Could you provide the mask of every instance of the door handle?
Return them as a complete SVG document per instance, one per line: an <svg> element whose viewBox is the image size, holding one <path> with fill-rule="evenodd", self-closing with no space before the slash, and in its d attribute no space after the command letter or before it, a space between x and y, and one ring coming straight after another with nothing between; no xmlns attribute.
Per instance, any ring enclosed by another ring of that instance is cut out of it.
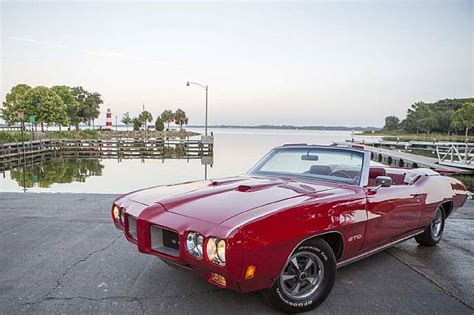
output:
<svg viewBox="0 0 474 315"><path fill-rule="evenodd" d="M419 193L417 193L409 195L414 198L418 204L419 203L422 202L422 198L423 194Z"/></svg>

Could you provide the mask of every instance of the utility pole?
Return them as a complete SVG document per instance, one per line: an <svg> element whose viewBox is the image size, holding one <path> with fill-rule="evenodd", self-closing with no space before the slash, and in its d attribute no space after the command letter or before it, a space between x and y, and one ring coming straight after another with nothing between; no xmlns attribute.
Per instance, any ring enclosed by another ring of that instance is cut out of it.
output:
<svg viewBox="0 0 474 315"><path fill-rule="evenodd" d="M204 89L205 89L205 135L206 137L208 133L207 128L208 130L208 122L207 124L208 118L208 85L204 85L196 82L187 81L186 84L188 86L193 85L191 84L197 85Z"/></svg>
<svg viewBox="0 0 474 315"><path fill-rule="evenodd" d="M23 163L25 163L26 159L25 145L24 140L24 129L25 125L24 120L24 111L22 110L18 110L17 113L17 117L20 122L21 122L21 127L20 125L21 131L22 144L23 152Z"/></svg>

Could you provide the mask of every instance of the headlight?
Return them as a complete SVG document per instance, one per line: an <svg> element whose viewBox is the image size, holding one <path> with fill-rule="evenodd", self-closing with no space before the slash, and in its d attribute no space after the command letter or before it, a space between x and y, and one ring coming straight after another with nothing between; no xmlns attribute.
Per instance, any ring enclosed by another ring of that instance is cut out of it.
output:
<svg viewBox="0 0 474 315"><path fill-rule="evenodd" d="M114 205L112 210L112 214L115 221L119 221L120 219L120 208L116 205Z"/></svg>
<svg viewBox="0 0 474 315"><path fill-rule="evenodd" d="M217 255L220 260L224 263L225 263L225 254L226 244L224 240L219 240L217 243Z"/></svg>
<svg viewBox="0 0 474 315"><path fill-rule="evenodd" d="M186 239L186 247L188 252L192 255L199 259L202 259L203 251L203 236L200 234L196 232L188 232Z"/></svg>
<svg viewBox="0 0 474 315"><path fill-rule="evenodd" d="M225 265L225 259L226 244L224 240L213 237L212 237L208 239L206 248L206 252L207 256L210 261L219 265Z"/></svg>

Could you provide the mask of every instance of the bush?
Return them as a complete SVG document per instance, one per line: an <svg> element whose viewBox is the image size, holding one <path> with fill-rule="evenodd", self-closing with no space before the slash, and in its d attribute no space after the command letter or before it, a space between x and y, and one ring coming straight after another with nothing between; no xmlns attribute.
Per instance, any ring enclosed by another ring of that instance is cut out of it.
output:
<svg viewBox="0 0 474 315"><path fill-rule="evenodd" d="M164 129L164 123L161 118L157 118L156 122L155 123L155 127L156 131L163 131Z"/></svg>
<svg viewBox="0 0 474 315"><path fill-rule="evenodd" d="M27 141L31 140L31 133L27 132L24 133L23 138L21 136L21 132L0 132L0 142L4 143L19 142L25 140L23 141Z"/></svg>

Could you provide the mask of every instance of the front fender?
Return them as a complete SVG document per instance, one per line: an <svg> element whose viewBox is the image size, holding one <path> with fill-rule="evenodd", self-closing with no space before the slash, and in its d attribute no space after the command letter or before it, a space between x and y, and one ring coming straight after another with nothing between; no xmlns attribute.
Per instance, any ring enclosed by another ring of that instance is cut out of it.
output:
<svg viewBox="0 0 474 315"><path fill-rule="evenodd" d="M319 200L315 203L314 197L303 196L268 206L269 214L246 223L241 229L243 238L244 252L242 274L244 275L247 267L251 265L256 266L255 278L241 281L240 286L242 292L249 292L269 288L279 276L291 254L298 245L307 239L330 232L336 232L343 236L343 252L339 259L345 259L357 253L362 245L367 215L365 208L365 194L354 199L346 200ZM346 244L346 240L355 234L361 236Z"/></svg>

